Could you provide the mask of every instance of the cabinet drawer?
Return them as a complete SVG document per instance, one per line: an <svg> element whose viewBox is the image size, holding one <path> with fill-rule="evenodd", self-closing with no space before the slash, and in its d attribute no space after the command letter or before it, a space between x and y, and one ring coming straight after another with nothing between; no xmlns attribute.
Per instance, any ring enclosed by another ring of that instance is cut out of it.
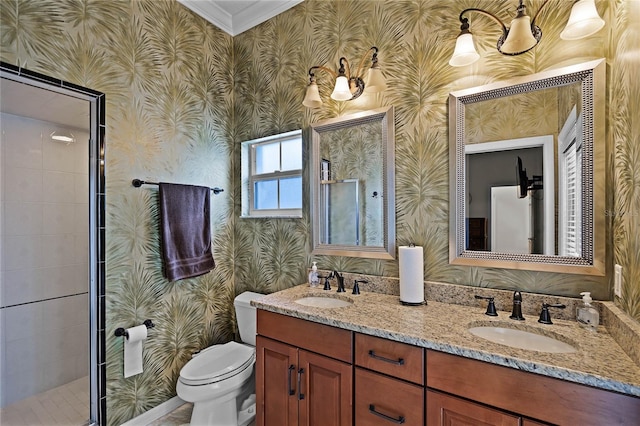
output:
<svg viewBox="0 0 640 426"><path fill-rule="evenodd" d="M340 360L350 363L352 362L352 335L351 331L325 325L259 309L257 309L257 334L262 336L267 337Z"/></svg>
<svg viewBox="0 0 640 426"><path fill-rule="evenodd" d="M360 334L356 334L355 339L355 365L373 370L422 385L424 384L424 349L414 346L377 337Z"/></svg>
<svg viewBox="0 0 640 426"><path fill-rule="evenodd" d="M401 424L409 426L416 425L424 426L424 388L356 367L355 378L355 422L356 426Z"/></svg>
<svg viewBox="0 0 640 426"><path fill-rule="evenodd" d="M520 426L520 417L458 398L429 390L427 390L426 397L427 425L431 426L476 425Z"/></svg>

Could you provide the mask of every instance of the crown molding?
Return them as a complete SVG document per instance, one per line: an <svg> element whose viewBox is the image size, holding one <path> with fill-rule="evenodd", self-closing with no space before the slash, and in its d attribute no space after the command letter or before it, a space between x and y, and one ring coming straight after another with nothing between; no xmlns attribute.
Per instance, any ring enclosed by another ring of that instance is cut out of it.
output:
<svg viewBox="0 0 640 426"><path fill-rule="evenodd" d="M237 35L277 15L302 2L304 0L278 0L230 1L200 0L179 0L177 1L214 25L232 36Z"/></svg>

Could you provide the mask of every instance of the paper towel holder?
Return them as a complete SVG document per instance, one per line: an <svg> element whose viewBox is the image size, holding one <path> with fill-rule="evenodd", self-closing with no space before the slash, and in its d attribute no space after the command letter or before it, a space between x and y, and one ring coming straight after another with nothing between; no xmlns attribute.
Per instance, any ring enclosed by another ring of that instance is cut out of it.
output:
<svg viewBox="0 0 640 426"><path fill-rule="evenodd" d="M402 301L404 300L400 299L400 303L405 306L420 306L427 305L427 303L426 299L422 298L424 299L422 301L414 302ZM408 247L413 248L417 247L416 246L416 244L412 242L410 243L409 243Z"/></svg>
<svg viewBox="0 0 640 426"><path fill-rule="evenodd" d="M128 340L129 337L128 332L122 327L120 327L115 330L114 335L117 337L125 336ZM143 323L147 328L148 329L155 327L155 324L150 319L146 319Z"/></svg>

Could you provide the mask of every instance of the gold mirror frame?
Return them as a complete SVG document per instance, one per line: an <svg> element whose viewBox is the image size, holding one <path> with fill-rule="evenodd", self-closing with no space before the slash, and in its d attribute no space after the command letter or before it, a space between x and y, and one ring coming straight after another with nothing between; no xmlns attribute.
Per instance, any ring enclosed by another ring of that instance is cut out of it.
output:
<svg viewBox="0 0 640 426"><path fill-rule="evenodd" d="M483 267L514 269L605 276L605 166L606 150L605 127L605 104L606 64L604 58L593 61L481 86L452 92L449 97L450 179L450 227L449 258L450 264ZM581 82L581 93L584 122L583 134L582 203L582 256L578 257L465 250L465 107L473 103Z"/></svg>
<svg viewBox="0 0 640 426"><path fill-rule="evenodd" d="M326 255L356 257L392 260L396 257L395 226L395 167L394 112L393 106L389 106L355 114L325 120L311 125L312 148L310 157L311 187L312 239L313 248L312 255ZM323 137L328 137L330 132L366 124L376 122L381 124L381 146L383 162L382 179L382 190L383 218L382 222L383 246L325 244L321 242L321 162L320 147Z"/></svg>

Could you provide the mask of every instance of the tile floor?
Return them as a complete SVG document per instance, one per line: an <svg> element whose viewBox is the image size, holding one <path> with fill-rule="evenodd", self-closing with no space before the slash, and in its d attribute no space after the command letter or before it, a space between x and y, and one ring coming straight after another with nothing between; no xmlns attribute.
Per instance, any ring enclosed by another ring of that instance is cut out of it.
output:
<svg viewBox="0 0 640 426"><path fill-rule="evenodd" d="M188 425L190 421L193 406L194 405L190 403L186 403L181 406L175 409L175 410L145 426L179 426Z"/></svg>
<svg viewBox="0 0 640 426"><path fill-rule="evenodd" d="M61 386L19 401L0 409L0 425L5 426L79 426L88 424L90 410L89 405L89 380L87 376Z"/></svg>

